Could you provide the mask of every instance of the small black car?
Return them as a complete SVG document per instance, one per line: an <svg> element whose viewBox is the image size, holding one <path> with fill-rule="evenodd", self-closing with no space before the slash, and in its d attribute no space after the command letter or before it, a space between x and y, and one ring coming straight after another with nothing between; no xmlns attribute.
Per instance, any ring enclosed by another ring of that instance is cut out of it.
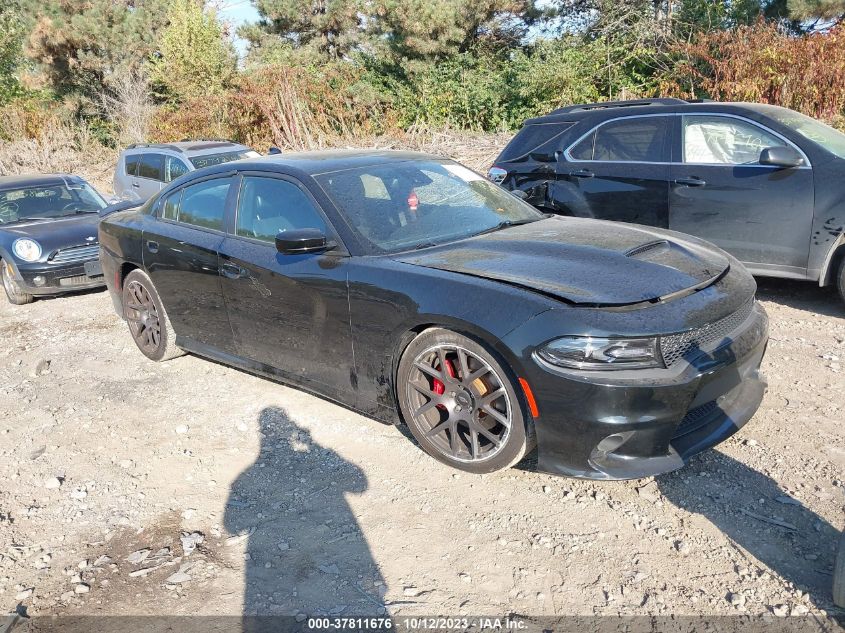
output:
<svg viewBox="0 0 845 633"><path fill-rule="evenodd" d="M185 350L299 386L383 421L405 421L424 450L449 465L479 474L514 465L537 442L541 470L596 479L635 478L679 468L687 458L729 437L755 413L766 387L758 369L767 343L767 316L754 299L755 281L738 261L698 239L674 233L600 221L547 216L456 162L419 153L357 151L296 154L240 161L188 174L140 208L105 215L100 226L101 259L113 301L140 350L154 361L170 358Z"/></svg>
<svg viewBox="0 0 845 633"><path fill-rule="evenodd" d="M106 207L106 202L95 189L77 175L53 175L12 176L0 177L0 273L6 295L12 304L23 304L31 302L35 296L54 295L71 291L104 286L104 281L98 258L97 228L100 210Z"/></svg>
<svg viewBox="0 0 845 633"><path fill-rule="evenodd" d="M686 102L675 98L578 105L559 109L544 117L529 120L496 160L488 176L510 190L521 190L531 203L549 213L640 223L692 234L710 241L741 260L754 275L803 279L837 287L845 300L845 134L800 113L782 107L745 103Z"/></svg>

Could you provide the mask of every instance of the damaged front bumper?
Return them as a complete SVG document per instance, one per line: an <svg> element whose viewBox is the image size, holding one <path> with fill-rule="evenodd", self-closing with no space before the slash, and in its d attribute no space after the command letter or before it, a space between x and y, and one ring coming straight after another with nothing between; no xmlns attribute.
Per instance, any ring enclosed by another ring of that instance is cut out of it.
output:
<svg viewBox="0 0 845 633"><path fill-rule="evenodd" d="M747 317L718 341L696 350L666 369L631 371L615 376L605 372L580 372L544 365L529 378L538 400L540 416L535 422L539 453L539 468L547 472L583 478L606 480L633 479L660 474L682 467L690 457L725 440L745 424L755 413L761 402L767 386L760 369L768 338L768 318L762 307L755 302Z"/></svg>

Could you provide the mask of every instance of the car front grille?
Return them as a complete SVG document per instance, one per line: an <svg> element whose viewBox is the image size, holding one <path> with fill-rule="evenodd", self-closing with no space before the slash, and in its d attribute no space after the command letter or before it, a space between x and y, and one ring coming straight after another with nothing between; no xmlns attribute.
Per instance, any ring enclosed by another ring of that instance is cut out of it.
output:
<svg viewBox="0 0 845 633"><path fill-rule="evenodd" d="M56 264L72 263L92 260L98 258L99 254L99 245L95 243L89 245L77 246L59 250L50 258L50 262Z"/></svg>
<svg viewBox="0 0 845 633"><path fill-rule="evenodd" d="M723 338L742 324L749 316L753 309L755 300L752 298L737 311L719 320L696 329L686 332L661 337L660 342L661 351L666 366L670 367L679 361L692 351L705 347Z"/></svg>

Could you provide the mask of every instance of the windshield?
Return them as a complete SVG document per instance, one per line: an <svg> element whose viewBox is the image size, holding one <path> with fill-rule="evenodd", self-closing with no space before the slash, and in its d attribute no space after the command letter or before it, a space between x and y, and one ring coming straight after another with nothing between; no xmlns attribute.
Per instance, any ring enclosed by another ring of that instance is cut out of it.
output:
<svg viewBox="0 0 845 633"><path fill-rule="evenodd" d="M0 190L0 224L32 219L46 219L64 217L81 213L96 213L107 206L103 198L87 183L67 183L59 185L24 187Z"/></svg>
<svg viewBox="0 0 845 633"><path fill-rule="evenodd" d="M459 164L449 161L410 161L399 163L382 164L320 175L315 178L345 215L350 225L375 251L395 252L457 240L509 225L535 221L545 217L541 213L491 182Z"/></svg>
<svg viewBox="0 0 845 633"><path fill-rule="evenodd" d="M808 116L785 108L775 107L766 108L766 114L806 138L816 143L829 152L840 158L845 158L845 134L830 126Z"/></svg>
<svg viewBox="0 0 845 633"><path fill-rule="evenodd" d="M197 156L190 159L191 162L196 169L199 169L212 166L247 158L251 158L260 157L259 153L252 150L240 150Z"/></svg>

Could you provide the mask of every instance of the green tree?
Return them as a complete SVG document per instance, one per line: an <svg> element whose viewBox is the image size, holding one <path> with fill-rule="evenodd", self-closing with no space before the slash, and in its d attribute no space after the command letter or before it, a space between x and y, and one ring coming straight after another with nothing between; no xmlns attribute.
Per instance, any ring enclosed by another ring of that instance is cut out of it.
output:
<svg viewBox="0 0 845 633"><path fill-rule="evenodd" d="M25 52L34 61L51 87L60 96L75 93L96 101L109 89L110 78L128 71L136 71L156 49L156 33L166 25L166 17L169 0L22 0L25 14L32 28Z"/></svg>
<svg viewBox="0 0 845 633"><path fill-rule="evenodd" d="M814 19L829 20L833 19L841 21L845 15L845 0L788 0L788 6L790 15L796 19Z"/></svg>
<svg viewBox="0 0 845 633"><path fill-rule="evenodd" d="M529 25L543 14L533 0L374 0L370 28L379 42L385 42L391 54L400 59L446 59L452 56L483 48L487 50L498 50L517 47L522 41Z"/></svg>
<svg viewBox="0 0 845 633"><path fill-rule="evenodd" d="M238 33L250 42L250 57L261 62L280 62L297 55L303 60L315 61L344 59L362 43L364 34L362 21L364 13L364 0L256 0L255 5L261 16L259 23L242 26Z"/></svg>
<svg viewBox="0 0 845 633"><path fill-rule="evenodd" d="M156 53L152 55L150 78L153 87L158 95L170 101L184 101L204 95L220 93L227 87L236 70L236 57L231 43L225 38L222 26L213 12L206 10L201 0L172 0L167 15L168 26L161 32Z"/></svg>
<svg viewBox="0 0 845 633"><path fill-rule="evenodd" d="M20 7L17 2L11 2L0 8L0 104L6 103L12 99L21 95L23 91L17 75L22 63L22 46L25 33L24 24L20 11Z"/></svg>

